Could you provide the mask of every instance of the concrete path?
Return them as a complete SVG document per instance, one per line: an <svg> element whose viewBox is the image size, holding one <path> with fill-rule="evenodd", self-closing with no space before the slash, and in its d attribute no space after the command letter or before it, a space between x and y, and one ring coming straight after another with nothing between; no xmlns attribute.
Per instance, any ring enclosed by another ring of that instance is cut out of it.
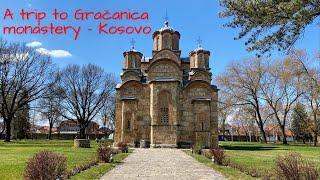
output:
<svg viewBox="0 0 320 180"><path fill-rule="evenodd" d="M194 159L178 149L160 149L135 149L133 153L126 158L123 163L117 166L102 177L101 180L134 180L138 179L159 180L198 180L202 180L225 179L222 175L216 172L210 168L198 162Z"/></svg>

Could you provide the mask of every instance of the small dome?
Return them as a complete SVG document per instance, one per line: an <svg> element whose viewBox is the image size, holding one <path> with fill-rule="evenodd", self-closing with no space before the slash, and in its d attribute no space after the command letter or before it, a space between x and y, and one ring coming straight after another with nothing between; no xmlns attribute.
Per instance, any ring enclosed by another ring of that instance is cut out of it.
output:
<svg viewBox="0 0 320 180"><path fill-rule="evenodd" d="M158 30L161 32L161 31L170 30L171 31L175 31L173 28L169 26L169 22L167 21L165 21L165 26Z"/></svg>
<svg viewBox="0 0 320 180"><path fill-rule="evenodd" d="M203 49L205 48L199 47L195 49L189 53L189 56L193 54L197 54L203 52L201 53L209 54L210 56L210 51Z"/></svg>
<svg viewBox="0 0 320 180"><path fill-rule="evenodd" d="M177 33L180 39L180 33L173 28L174 27L169 26L169 22L167 21L165 21L164 26L158 30L156 30L153 34L153 38L158 34L162 34L164 32L170 32L172 34L176 33L176 35Z"/></svg>
<svg viewBox="0 0 320 180"><path fill-rule="evenodd" d="M129 49L131 50L128 50L124 52L123 53L124 58L127 54L132 54L133 53L137 54L142 57L144 55L142 53L134 49Z"/></svg>

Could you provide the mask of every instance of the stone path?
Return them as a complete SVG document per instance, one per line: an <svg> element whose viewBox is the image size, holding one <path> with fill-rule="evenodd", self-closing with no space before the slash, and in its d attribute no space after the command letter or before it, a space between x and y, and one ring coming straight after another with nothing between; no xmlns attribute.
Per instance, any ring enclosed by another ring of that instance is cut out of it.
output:
<svg viewBox="0 0 320 180"><path fill-rule="evenodd" d="M198 162L194 159L180 150L178 149L162 149L135 149L133 153L126 158L123 163L117 166L102 177L101 180L128 180L126 179L134 180L138 179L167 180L172 180L170 179L179 180L205 180L205 179L209 180L217 179L215 180L225 179L222 175L216 172L210 168Z"/></svg>

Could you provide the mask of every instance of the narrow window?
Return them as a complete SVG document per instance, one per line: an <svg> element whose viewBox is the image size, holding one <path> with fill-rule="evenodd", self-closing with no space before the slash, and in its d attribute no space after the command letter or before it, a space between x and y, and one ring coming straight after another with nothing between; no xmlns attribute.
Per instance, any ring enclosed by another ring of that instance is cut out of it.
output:
<svg viewBox="0 0 320 180"><path fill-rule="evenodd" d="M161 91L158 95L159 102L158 106L159 118L159 124L168 125L169 123L169 118L170 110L169 108L171 103L171 93L167 91Z"/></svg>
<svg viewBox="0 0 320 180"><path fill-rule="evenodd" d="M130 130L131 128L131 124L129 119L127 122L127 129Z"/></svg>
<svg viewBox="0 0 320 180"><path fill-rule="evenodd" d="M159 50L159 37L157 37L156 40L156 50Z"/></svg>
<svg viewBox="0 0 320 180"><path fill-rule="evenodd" d="M169 111L167 107L161 107L160 110L160 118L161 124L168 124L169 122Z"/></svg>
<svg viewBox="0 0 320 180"><path fill-rule="evenodd" d="M126 119L125 123L126 121L125 127L127 130L131 130L132 124L131 126L132 114L131 112L126 112L125 117L125 121Z"/></svg>
<svg viewBox="0 0 320 180"><path fill-rule="evenodd" d="M135 59L132 59L132 68L136 68L136 64Z"/></svg>

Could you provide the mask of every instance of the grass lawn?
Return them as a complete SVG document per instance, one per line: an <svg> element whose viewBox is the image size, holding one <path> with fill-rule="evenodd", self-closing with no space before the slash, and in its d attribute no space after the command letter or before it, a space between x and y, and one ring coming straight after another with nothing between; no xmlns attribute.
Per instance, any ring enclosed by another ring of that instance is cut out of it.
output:
<svg viewBox="0 0 320 180"><path fill-rule="evenodd" d="M13 141L9 143L5 143L0 141L0 178L5 180L10 179L22 179L26 162L36 153L43 150L48 150L63 154L67 157L67 169L70 170L78 165L87 163L95 157L97 144L93 140L91 143L92 148L73 148L73 140L54 140L50 141L46 140L23 140L21 141Z"/></svg>
<svg viewBox="0 0 320 180"><path fill-rule="evenodd" d="M196 154L192 154L190 150L182 150L186 153L194 158L201 163L205 164L205 165L210 167L215 170L219 172L228 178L228 179L235 180L241 179L242 180L248 180L255 179L243 173L233 168L232 168L225 166L219 166L213 163L212 162L211 160L204 156Z"/></svg>
<svg viewBox="0 0 320 180"><path fill-rule="evenodd" d="M274 173L275 160L278 155L283 155L287 154L291 152L295 152L299 153L306 159L314 163L320 169L320 147L315 147L307 145L298 145L290 144L292 145L270 144L255 143L243 142L219 142L219 145L225 149L225 153L226 157L230 162L234 164L239 165L244 168L246 173L254 172L258 177L262 178L267 176L275 178ZM241 172L237 169L229 167L223 166L219 166L212 163L210 159L207 158L202 155L192 154L190 150L183 150L185 152L193 157L200 162L218 171L230 179L254 179L254 178Z"/></svg>
<svg viewBox="0 0 320 180"><path fill-rule="evenodd" d="M277 156L287 154L290 152L295 152L299 153L308 160L313 161L320 169L320 147L316 147L303 145L290 145L268 144L255 143L241 142L220 142L220 145L226 150L226 155L231 162L241 165L250 170L256 170L258 174L262 177L266 175L273 175L273 170L275 163L274 161Z"/></svg>

